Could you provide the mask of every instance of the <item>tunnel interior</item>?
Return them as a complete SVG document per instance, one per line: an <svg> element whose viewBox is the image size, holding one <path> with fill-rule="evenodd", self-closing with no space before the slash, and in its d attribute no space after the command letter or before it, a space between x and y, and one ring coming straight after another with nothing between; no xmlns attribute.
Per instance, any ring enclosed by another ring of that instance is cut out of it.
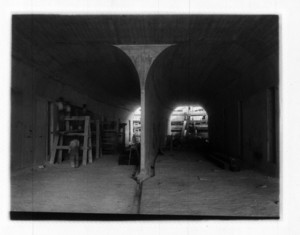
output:
<svg viewBox="0 0 300 235"><path fill-rule="evenodd" d="M278 129L278 125L270 132L268 125L274 125L278 110L278 106L274 109L274 104L278 102L278 50L276 42L263 41L256 38L245 40L241 35L239 40L236 36L232 41L220 41L206 40L196 41L191 38L188 42L173 45L164 50L153 63L146 80L145 129L147 133L145 146L150 166L155 164L156 154L161 145L162 136L166 131L167 116L176 104L185 103L202 103L210 114L209 126L210 146L212 150L217 151L241 160L245 167L256 167L264 170L269 169L269 173L278 174L278 168L267 159L276 158L274 148L277 144L275 139L271 137ZM278 33L276 23L268 32L274 36ZM161 137L157 138L159 132ZM260 31L259 27L255 29Z"/></svg>
<svg viewBox="0 0 300 235"><path fill-rule="evenodd" d="M28 155L23 162L29 163L34 146L35 121L37 113L37 99L41 98L47 102L55 101L60 97L64 97L68 102L78 106L85 104L101 120L117 120L125 125L126 144L130 142L132 129L129 118L131 113L141 105L141 168L148 175L158 150L163 143L168 125L168 118L175 105L201 103L210 114L210 125L209 129L210 143L212 148L241 159L253 166L265 168L270 160L275 163L277 157L266 156L275 154L276 137L271 137L278 132L278 25L278 16L211 16L207 15L197 16L108 16L14 15L12 23L12 100L14 109L12 114L13 122L22 123L24 127L12 125L15 130L11 133L29 133L30 138L25 140L24 147ZM169 45L158 54L151 54L155 47L162 44ZM13 166L21 164L18 158L23 152L20 148L15 155ZM130 53L118 45L130 46L134 53ZM21 135L12 136L12 141L19 141ZM274 166L272 172L279 167Z"/></svg>
<svg viewBox="0 0 300 235"><path fill-rule="evenodd" d="M11 167L12 171L40 165L58 163L59 156L58 145L63 144L57 136L73 133L76 125L68 125L74 116L89 117L91 129L81 126L81 132L93 140L80 140L81 155L92 149L91 155L87 155L88 165L105 155L116 155L124 165L132 165L130 158L136 157L134 178L139 184L154 176L158 157L176 150L177 138L172 129L172 113L178 107L183 107L188 113L199 109L202 114L193 119L191 115L183 116L182 124L188 126L180 129L181 136L197 138L201 141L190 141L197 150L204 150L217 161L236 162L240 169L253 169L264 174L278 177L280 165L279 158L279 33L278 16L274 15L12 15L12 39L11 120ZM60 129L61 117L67 124ZM63 152L67 153L68 147L64 145ZM90 137L94 132L100 133L95 137ZM125 160L120 158L126 156Z"/></svg>

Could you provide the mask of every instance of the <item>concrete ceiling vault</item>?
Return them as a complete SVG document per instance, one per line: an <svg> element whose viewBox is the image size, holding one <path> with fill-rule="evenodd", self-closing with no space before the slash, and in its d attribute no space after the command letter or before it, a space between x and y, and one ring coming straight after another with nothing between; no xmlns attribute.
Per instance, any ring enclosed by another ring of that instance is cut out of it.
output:
<svg viewBox="0 0 300 235"><path fill-rule="evenodd" d="M265 48L258 48L254 51L246 48L239 43L234 42L230 43L191 42L174 45L168 48L157 58L152 67L148 76L147 81L155 83L151 86L156 90L156 94L164 105L171 108L179 104L195 104L200 101L203 105L220 98L230 95L240 99L254 91L263 87L266 82L262 75L252 75L259 70L262 72L260 64L266 60L270 63L262 70L273 71L274 84L278 81L278 76L274 71L277 71L278 52L275 50L267 52ZM257 55L261 52L261 56Z"/></svg>
<svg viewBox="0 0 300 235"><path fill-rule="evenodd" d="M154 62L150 73L157 85L164 83L168 88L164 94L158 94L172 102L202 100L206 101L226 91L232 87L238 92L245 93L241 85L241 79L247 80L246 73L253 73L253 68L266 58L275 54L273 64L277 66L278 48L278 16L242 15L75 15L13 15L13 45L12 53L13 57L34 65L48 74L50 78L60 81L88 94L97 100L103 101L109 97L117 103L123 103L124 107L132 107L140 102L140 85L137 70L129 57L120 49L113 45L142 45L175 44L163 52ZM260 83L258 75L258 80L252 84L256 85Z"/></svg>

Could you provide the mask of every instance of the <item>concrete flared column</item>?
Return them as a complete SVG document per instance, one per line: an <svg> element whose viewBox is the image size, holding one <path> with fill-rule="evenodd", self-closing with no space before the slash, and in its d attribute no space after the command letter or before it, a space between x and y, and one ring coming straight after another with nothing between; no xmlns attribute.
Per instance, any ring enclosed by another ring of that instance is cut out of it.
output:
<svg viewBox="0 0 300 235"><path fill-rule="evenodd" d="M140 169L140 173L138 176L138 181L142 181L152 176L148 169L149 167L145 165L147 156L145 146L145 137L147 134L145 130L145 124L146 120L145 113L145 84L148 73L153 62L161 52L165 49L171 45L162 44L164 45L115 45L122 50L130 57L132 61L135 66L139 76L141 88L141 150Z"/></svg>

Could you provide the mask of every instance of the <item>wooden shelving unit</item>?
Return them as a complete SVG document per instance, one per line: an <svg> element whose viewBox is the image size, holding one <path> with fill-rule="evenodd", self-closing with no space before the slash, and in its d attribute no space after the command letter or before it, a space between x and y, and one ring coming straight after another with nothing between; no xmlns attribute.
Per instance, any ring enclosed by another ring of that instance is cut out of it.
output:
<svg viewBox="0 0 300 235"><path fill-rule="evenodd" d="M72 116L70 117L65 117L65 124L66 130L58 130L53 133L53 141L50 159L50 164L54 164L55 162L60 163L62 162L62 150L69 150L69 146L64 139L68 137L73 137L81 140L80 143L82 143L80 147L83 153L82 165L86 165L88 160L88 164L93 162L93 153L92 149L94 144L96 151L95 159L99 158L102 155L100 137L100 124L99 120L91 121L89 116ZM78 123L83 123L83 129L79 128L80 125ZM92 131L91 127L94 123L94 130ZM73 129L74 127L79 129Z"/></svg>

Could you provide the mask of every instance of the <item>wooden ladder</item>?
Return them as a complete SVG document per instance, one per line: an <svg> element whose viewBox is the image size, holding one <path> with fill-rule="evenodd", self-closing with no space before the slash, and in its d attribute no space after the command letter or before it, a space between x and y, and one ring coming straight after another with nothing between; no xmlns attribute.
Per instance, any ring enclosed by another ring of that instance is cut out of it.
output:
<svg viewBox="0 0 300 235"><path fill-rule="evenodd" d="M83 145L80 149L84 150L83 151L83 156L82 165L86 165L87 163L87 158L90 164L93 161L92 152L91 129L90 124L90 117L88 116L73 116L71 117L67 117L65 118L66 124L66 131L58 131L55 133L53 146L51 151L50 164L54 164L56 156L57 155L58 155L57 162L60 163L62 162L62 152L63 150L67 150L69 149L69 145L63 145L64 141L63 140L64 137L69 136L83 136ZM81 132L77 130L70 130L69 128L69 124L73 121L84 121L84 127L83 132Z"/></svg>

